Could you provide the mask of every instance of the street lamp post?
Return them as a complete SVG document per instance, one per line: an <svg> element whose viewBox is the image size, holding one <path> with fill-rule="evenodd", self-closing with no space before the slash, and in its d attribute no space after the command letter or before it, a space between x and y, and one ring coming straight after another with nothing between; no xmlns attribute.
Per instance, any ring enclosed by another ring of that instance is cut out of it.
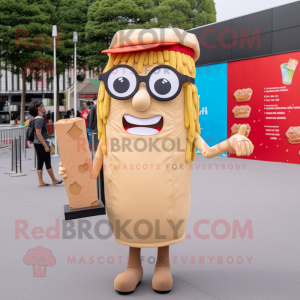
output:
<svg viewBox="0 0 300 300"><path fill-rule="evenodd" d="M77 31L73 32L74 51L74 113L76 118L77 110L77 85L76 87L77 81L77 70L76 53L76 43L78 40Z"/></svg>
<svg viewBox="0 0 300 300"><path fill-rule="evenodd" d="M57 30L57 26L55 25L54 24L52 28L53 46L53 66L54 70L53 75L53 90L54 96L53 94L54 104L54 124L56 123L57 119L57 93L56 78L57 74L56 65L56 44ZM55 153L53 156L53 157L57 157L59 156L57 150L58 152L58 147L56 131L55 134Z"/></svg>

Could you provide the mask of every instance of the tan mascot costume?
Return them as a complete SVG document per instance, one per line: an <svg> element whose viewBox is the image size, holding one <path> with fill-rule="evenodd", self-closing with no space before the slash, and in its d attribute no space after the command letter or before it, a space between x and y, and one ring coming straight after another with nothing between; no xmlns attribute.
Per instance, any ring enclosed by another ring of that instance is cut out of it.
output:
<svg viewBox="0 0 300 300"><path fill-rule="evenodd" d="M177 29L142 29L118 31L112 41L110 49L103 51L109 55L108 63L103 73L98 77L101 81L97 103L98 126L100 143L93 163L94 175L98 175L103 163L107 214L116 242L129 247L129 262L125 271L117 276L114 283L115 290L123 294L133 292L143 276L143 271L140 258L140 249L147 247L158 247L157 260L152 281L152 287L156 292L165 293L172 289L173 282L169 259L169 245L183 241L190 210L191 163L195 158L197 147L205 157L211 158L232 149L239 155L250 155L253 151L253 145L245 136L246 127L242 126L239 132L226 141L210 148L200 136L199 113L199 99L197 89L194 84L195 72L195 63L201 54L196 35ZM65 178L68 172L61 166L59 173Z"/></svg>

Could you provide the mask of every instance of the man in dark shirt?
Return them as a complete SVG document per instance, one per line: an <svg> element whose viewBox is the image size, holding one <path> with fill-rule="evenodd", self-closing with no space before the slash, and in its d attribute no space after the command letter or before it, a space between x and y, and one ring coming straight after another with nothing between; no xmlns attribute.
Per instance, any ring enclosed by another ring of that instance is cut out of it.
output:
<svg viewBox="0 0 300 300"><path fill-rule="evenodd" d="M89 104L88 109L87 124L87 128L89 128L91 133L90 121L90 112L93 105L93 101L88 101Z"/></svg>
<svg viewBox="0 0 300 300"><path fill-rule="evenodd" d="M91 128L93 133L98 133L97 124L97 105L95 104L91 106L90 112L88 118L89 116L89 123L88 123L90 128ZM98 98L94 97L94 101Z"/></svg>
<svg viewBox="0 0 300 300"><path fill-rule="evenodd" d="M92 105L90 110L89 117L89 127L90 127L92 131L92 135L93 139L94 149L96 150L98 146L98 136L97 119L97 105L95 104L93 105ZM96 102L97 97L94 97L93 101L94 100Z"/></svg>

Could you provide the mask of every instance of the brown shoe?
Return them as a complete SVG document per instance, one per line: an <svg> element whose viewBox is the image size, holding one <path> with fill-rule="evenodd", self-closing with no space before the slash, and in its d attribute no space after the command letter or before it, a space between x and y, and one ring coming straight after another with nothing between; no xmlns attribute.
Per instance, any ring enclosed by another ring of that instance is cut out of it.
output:
<svg viewBox="0 0 300 300"><path fill-rule="evenodd" d="M140 283L143 276L143 271L142 267L138 269L127 267L127 269L116 277L114 283L114 287L117 292L121 294L129 294L135 291L136 287Z"/></svg>
<svg viewBox="0 0 300 300"><path fill-rule="evenodd" d="M152 286L154 291L158 293L167 293L171 291L173 284L173 279L171 274L171 270L170 266L156 266L155 268L154 275L152 279Z"/></svg>

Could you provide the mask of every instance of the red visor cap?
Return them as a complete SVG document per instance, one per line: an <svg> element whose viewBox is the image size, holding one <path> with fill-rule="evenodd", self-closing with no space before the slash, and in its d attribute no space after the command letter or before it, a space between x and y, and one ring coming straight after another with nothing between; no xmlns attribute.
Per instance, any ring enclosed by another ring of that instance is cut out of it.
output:
<svg viewBox="0 0 300 300"><path fill-rule="evenodd" d="M187 54L193 58L194 58L194 53L193 49L188 47L184 46L177 42L172 42L174 43L169 43L149 44L137 45L129 46L125 47L115 48L104 50L100 53L124 53L142 51L150 50L161 51L167 50L172 51L176 51Z"/></svg>

